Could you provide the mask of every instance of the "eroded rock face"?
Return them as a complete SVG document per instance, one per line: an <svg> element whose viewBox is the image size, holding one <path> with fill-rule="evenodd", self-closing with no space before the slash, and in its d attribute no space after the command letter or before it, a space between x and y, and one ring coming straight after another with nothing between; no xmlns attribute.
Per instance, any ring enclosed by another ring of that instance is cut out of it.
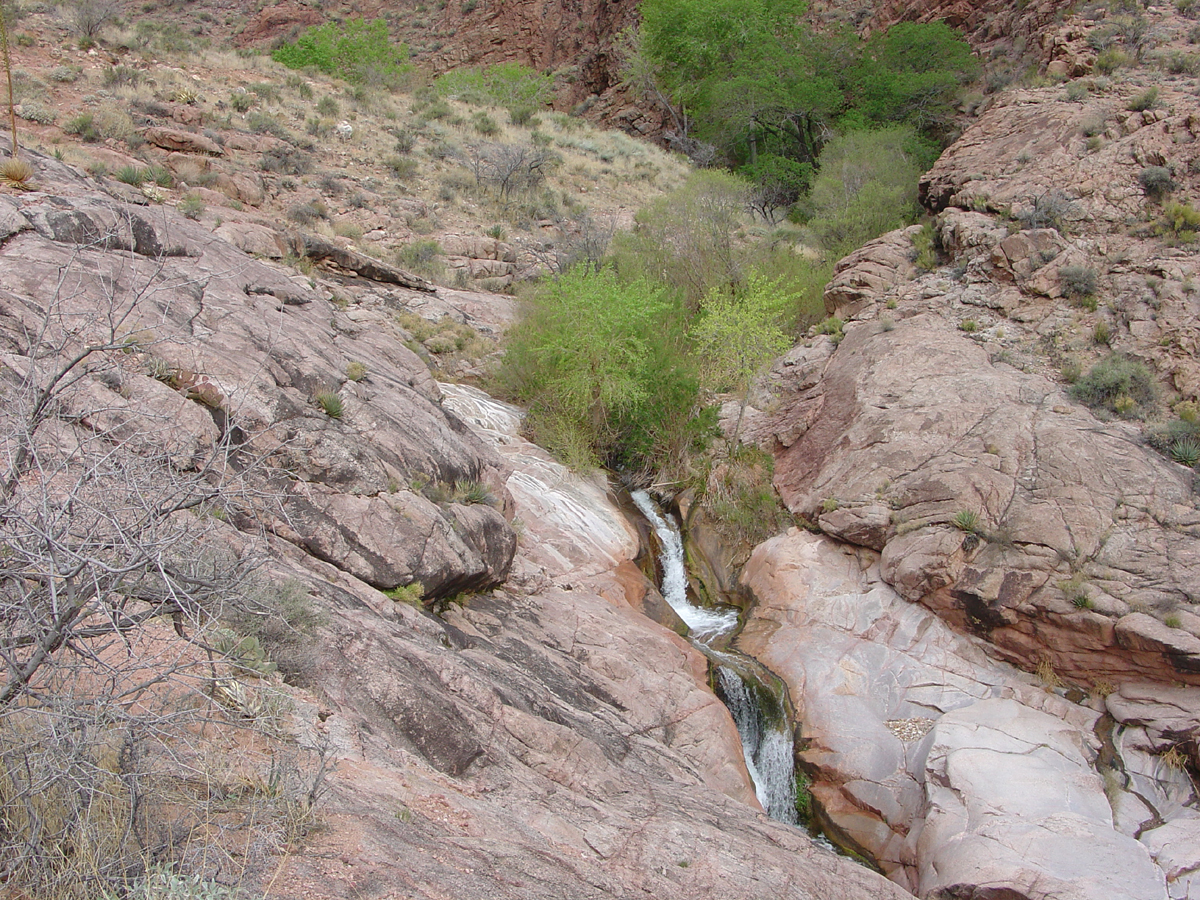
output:
<svg viewBox="0 0 1200 900"><path fill-rule="evenodd" d="M60 321L102 340L128 341L130 355L89 389L96 427L109 428L118 412L124 440L168 440L178 461L195 460L223 434L235 434L249 456L258 455L299 481L279 492L275 531L353 575L383 589L421 580L432 598L501 583L507 575L516 539L500 511L433 502L412 493L412 484L493 483L497 505L503 508L505 465L489 447L439 404L440 394L421 360L400 344L394 329L390 341L364 333L359 322L285 270L260 262L167 209L130 205L91 190L74 190L69 194L31 193L4 199L7 239L0 250L1 326L14 369L30 351L25 337L50 322L49 342L55 341ZM65 166L41 158L38 177L48 186L77 187ZM340 407L333 416L313 400L325 391ZM355 383L344 374L353 362L369 375ZM378 314L375 324L388 331L387 317Z"/></svg>
<svg viewBox="0 0 1200 900"><path fill-rule="evenodd" d="M1075 683L1139 681L1200 684L1198 509L1191 471L1149 448L1139 423L1092 413L1072 399L1058 367L1082 371L1113 350L1147 365L1161 385L1159 415L1170 418L1169 404L1196 397L1194 259L1148 229L1129 229L1127 223L1160 215L1160 204L1140 183L1145 166L1161 166L1177 175L1178 197L1190 191L1195 101L1164 86L1161 105L1142 113L1127 109L1141 83L1068 101L1061 90L1019 91L1000 96L921 181L926 204L940 212L934 226L945 266L924 275L913 270L902 230L872 242L840 263L826 294L827 311L849 320L839 347L817 336L776 363L774 414L751 413L748 433L776 453L776 484L787 506L834 536L881 552L883 577L907 598L931 606L957 627L987 637L1006 657L1029 669L1045 663Z"/></svg>
<svg viewBox="0 0 1200 900"><path fill-rule="evenodd" d="M1033 678L997 660L985 642L956 632L928 609L905 601L883 581L879 554L794 529L757 547L742 575L757 601L737 645L778 672L788 685L800 726L799 764L813 779L812 793L823 823L841 840L874 856L889 876L924 898L999 896L1027 898L1114 896L1165 898L1167 873L1151 861L1158 845L1136 839L1163 821L1185 830L1200 816L1200 805L1185 775L1155 766L1143 743L1123 739L1149 709L1148 691L1131 691L1105 777L1098 770L1102 747L1095 734L1100 711L1068 701ZM1173 709L1200 700L1197 689L1181 689L1161 701ZM1164 831L1162 844L1179 839Z"/></svg>
<svg viewBox="0 0 1200 900"><path fill-rule="evenodd" d="M1087 410L1069 401L1058 385L992 359L985 347L952 328L936 309L943 299L933 296L885 331L875 321L847 326L846 338L822 367L820 381L790 400L785 426L796 430L795 407L812 406L811 425L798 437L776 431L778 445L776 484L788 508L809 518L829 534L882 552L883 577L908 599L930 605L958 627L983 635L1013 659L1031 668L1048 658L1060 673L1083 682L1147 677L1200 684L1197 637L1184 629L1166 627L1140 609L1168 611L1200 594L1200 552L1193 532L1198 514L1188 472L1139 445L1135 426L1110 423L1101 427ZM1089 606L1077 608L1065 595L1076 584Z"/></svg>
<svg viewBox="0 0 1200 900"><path fill-rule="evenodd" d="M901 898L904 893L874 873L823 850L800 831L768 820L758 806L731 718L706 684L706 661L691 645L635 608L652 589L631 564L638 540L598 479L577 478L518 436L519 414L465 388L439 387L392 320L397 306L499 324L512 316L511 300L457 291L438 296L375 283L329 286L256 259L168 210L114 199L54 161L32 155L44 192L0 196L0 358L15 378L40 366L64 329L109 340L117 352L93 368L61 408L65 431L93 429L140 449L164 448L172 466L189 469L226 436L237 448L233 465L251 470L247 487L212 524L217 544L265 560L260 572L267 583L301 585L320 614L296 665L307 688L279 686L295 709L279 719L299 747L325 749L329 794L319 808L323 826L304 846L246 871L244 887L281 897L348 898L408 896L478 898L681 896ZM459 597L441 619L380 592L415 580L426 585L426 599Z"/></svg>
<svg viewBox="0 0 1200 900"><path fill-rule="evenodd" d="M1012 700L992 698L941 717L931 734L925 771L929 808L919 842L921 896L954 897L983 885L1004 883L1015 897L1088 898L1110 896L1159 900L1166 895L1165 874L1153 864L1148 847L1112 829L1112 813L1102 780L1088 765L1089 750L1074 727L1047 713L1033 711Z"/></svg>

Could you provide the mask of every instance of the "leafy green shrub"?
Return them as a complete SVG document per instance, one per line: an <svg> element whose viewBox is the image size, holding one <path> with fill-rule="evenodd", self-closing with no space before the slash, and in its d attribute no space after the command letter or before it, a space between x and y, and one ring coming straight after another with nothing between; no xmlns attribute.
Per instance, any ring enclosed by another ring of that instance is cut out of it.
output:
<svg viewBox="0 0 1200 900"><path fill-rule="evenodd" d="M500 126L495 120L484 112L478 111L472 115L471 123L474 128L480 135L487 136L494 136L500 132Z"/></svg>
<svg viewBox="0 0 1200 900"><path fill-rule="evenodd" d="M1157 86L1152 86L1131 99L1127 106L1128 111L1143 112L1152 108L1156 105L1158 97L1158 90Z"/></svg>
<svg viewBox="0 0 1200 900"><path fill-rule="evenodd" d="M384 158L383 162L384 166L388 169L397 177L403 179L407 179L412 177L418 172L420 167L418 161L409 157L397 155L391 155Z"/></svg>
<svg viewBox="0 0 1200 900"><path fill-rule="evenodd" d="M841 341L844 337L843 328L844 324L843 320L835 316L830 316L815 326L815 332L819 335L828 335L837 343Z"/></svg>
<svg viewBox="0 0 1200 900"><path fill-rule="evenodd" d="M1066 95L1066 99L1071 102L1082 102L1088 98L1090 91L1089 87L1084 81L1073 81L1067 86Z"/></svg>
<svg viewBox="0 0 1200 900"><path fill-rule="evenodd" d="M1155 403L1156 393L1153 377L1142 363L1119 354L1110 354L1095 365L1071 387L1070 392L1073 398L1096 410L1101 410L1127 417L1141 416L1151 411Z"/></svg>
<svg viewBox="0 0 1200 900"><path fill-rule="evenodd" d="M704 482L703 499L704 508L712 515L716 529L729 545L751 547L772 536L781 533L795 523L772 487L773 459L770 454L754 447L741 446L727 459L712 466Z"/></svg>
<svg viewBox="0 0 1200 900"><path fill-rule="evenodd" d="M641 281L621 285L608 269L589 276L581 269L570 270L556 282L544 286L527 304L521 321L510 331L509 344L493 386L505 396L528 405L528 425L536 440L575 467L589 467L601 461L620 468L648 464L662 466L697 438L700 422L693 412L699 387L684 352L681 306L668 300L663 290Z"/></svg>
<svg viewBox="0 0 1200 900"><path fill-rule="evenodd" d="M958 329L966 333L974 333L978 331L978 324L976 320L972 319L966 319L959 322Z"/></svg>
<svg viewBox="0 0 1200 900"><path fill-rule="evenodd" d="M419 607L421 605L425 589L421 582L415 581L407 585L398 586L390 590L383 592L386 596L395 601L400 602Z"/></svg>
<svg viewBox="0 0 1200 900"><path fill-rule="evenodd" d="M52 110L34 101L25 100L15 107L14 111L17 116L25 120L44 125L50 125L55 123L56 117Z"/></svg>
<svg viewBox="0 0 1200 900"><path fill-rule="evenodd" d="M292 43L286 44L272 52L272 58L290 68L301 69L312 66L327 74L337 76L354 85L382 86L397 89L413 69L408 62L408 47L391 42L386 22L381 18L368 21L353 17L340 25L333 23L311 27Z"/></svg>
<svg viewBox="0 0 1200 900"><path fill-rule="evenodd" d="M1147 195L1155 198L1159 198L1175 190L1177 186L1171 174L1170 170L1162 166L1147 166L1140 171L1138 179L1142 188Z"/></svg>
<svg viewBox="0 0 1200 900"><path fill-rule="evenodd" d="M749 192L749 186L741 179L723 172L700 170L692 173L681 187L644 207L635 215L636 227L633 232L618 234L613 241L616 267L624 280L644 279L662 284L666 290L681 299L687 309L696 310L704 296L716 287L743 284L746 258L735 235L741 226Z"/></svg>
<svg viewBox="0 0 1200 900"><path fill-rule="evenodd" d="M1160 64L1167 73L1173 75L1196 75L1200 69L1200 62L1195 54L1182 51L1172 51L1160 57Z"/></svg>
<svg viewBox="0 0 1200 900"><path fill-rule="evenodd" d="M898 127L874 131L856 131L829 141L820 155L820 164L808 202L812 214L808 224L823 246L837 255L841 255L886 232L911 223L917 214L917 183L922 167L916 135L911 129Z"/></svg>
<svg viewBox="0 0 1200 900"><path fill-rule="evenodd" d="M1152 228L1156 234L1177 240L1182 243L1191 243L1195 241L1197 233L1200 229L1200 210L1196 209L1186 202L1172 201L1165 204L1161 215Z"/></svg>
<svg viewBox="0 0 1200 900"><path fill-rule="evenodd" d="M1131 57L1122 50L1116 47L1109 47L1099 53L1095 61L1095 70L1101 74L1110 75L1118 69L1128 65L1132 62Z"/></svg>
<svg viewBox="0 0 1200 900"><path fill-rule="evenodd" d="M503 63L483 68L464 67L452 70L438 77L434 84L437 96L449 99L456 99L475 105L492 105L506 108L512 116L524 117L526 109L530 118L536 110L547 106L553 89L553 78L517 63Z"/></svg>
<svg viewBox="0 0 1200 900"><path fill-rule="evenodd" d="M68 121L63 127L65 133L79 135L85 142L98 142L103 138L96 127L93 113L81 113Z"/></svg>
<svg viewBox="0 0 1200 900"><path fill-rule="evenodd" d="M933 271L937 266L936 232L931 224L926 223L919 232L914 235L912 239L914 251L914 263L919 271L926 272Z"/></svg>
<svg viewBox="0 0 1200 900"><path fill-rule="evenodd" d="M340 109L336 99L330 96L323 96L316 106L316 110L318 114L326 117L335 118L339 115Z"/></svg>

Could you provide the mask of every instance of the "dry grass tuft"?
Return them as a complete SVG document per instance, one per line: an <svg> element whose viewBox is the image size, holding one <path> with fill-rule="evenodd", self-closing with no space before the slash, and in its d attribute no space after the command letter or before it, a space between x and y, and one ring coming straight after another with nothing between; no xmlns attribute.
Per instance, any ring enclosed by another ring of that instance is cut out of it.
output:
<svg viewBox="0 0 1200 900"><path fill-rule="evenodd" d="M9 158L0 164L0 177L9 186L24 190L32 190L33 166L25 160Z"/></svg>

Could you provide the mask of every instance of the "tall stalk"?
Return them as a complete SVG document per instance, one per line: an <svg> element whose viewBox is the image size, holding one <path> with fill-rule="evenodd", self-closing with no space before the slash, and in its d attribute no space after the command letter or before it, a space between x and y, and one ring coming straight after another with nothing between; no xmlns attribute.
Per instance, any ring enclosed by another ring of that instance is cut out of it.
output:
<svg viewBox="0 0 1200 900"><path fill-rule="evenodd" d="M11 143L11 157L16 160L19 152L11 66L9 48L8 30L4 12L3 2L0 0L0 45L7 82L7 101L10 121Z"/></svg>

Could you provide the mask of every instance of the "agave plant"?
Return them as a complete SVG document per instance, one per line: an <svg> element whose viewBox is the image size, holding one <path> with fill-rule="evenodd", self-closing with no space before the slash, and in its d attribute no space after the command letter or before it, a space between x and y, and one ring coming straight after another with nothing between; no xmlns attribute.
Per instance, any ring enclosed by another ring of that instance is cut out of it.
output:
<svg viewBox="0 0 1200 900"><path fill-rule="evenodd" d="M1200 460L1200 442L1191 437L1179 437L1171 444L1170 455L1178 463L1194 468Z"/></svg>
<svg viewBox="0 0 1200 900"><path fill-rule="evenodd" d="M964 509L955 514L952 521L954 526L965 532L972 533L977 533L979 529L980 521L979 515L976 511Z"/></svg>

